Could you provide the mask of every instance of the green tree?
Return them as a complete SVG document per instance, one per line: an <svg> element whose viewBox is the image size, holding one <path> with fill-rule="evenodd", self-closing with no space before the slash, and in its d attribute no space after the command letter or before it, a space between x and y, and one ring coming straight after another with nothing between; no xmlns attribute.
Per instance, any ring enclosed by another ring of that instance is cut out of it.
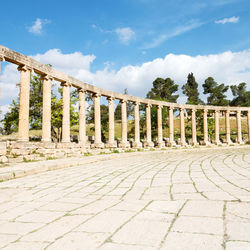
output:
<svg viewBox="0 0 250 250"><path fill-rule="evenodd" d="M174 82L172 79L168 78L165 79L161 78L156 78L153 83L153 88L148 92L146 97L150 99L163 100L163 101L172 102L176 103L177 99L178 99L179 95L174 95L175 92L178 91L178 85L174 83Z"/></svg>
<svg viewBox="0 0 250 250"><path fill-rule="evenodd" d="M209 95L207 98L207 104L212 105L222 106L226 106L229 105L229 101L226 99L226 95L225 94L229 88L229 86L225 86L224 84L217 85L219 84L211 77L209 77L204 81L206 82L202 85L204 90L203 93Z"/></svg>
<svg viewBox="0 0 250 250"><path fill-rule="evenodd" d="M183 93L184 94L188 97L187 100L187 104L191 104L195 105L204 104L202 100L200 99L199 98L198 83L196 81L194 76L192 72L188 74L187 81L182 87Z"/></svg>
<svg viewBox="0 0 250 250"><path fill-rule="evenodd" d="M250 105L250 91L247 91L246 88L246 83L243 82L238 85L234 85L230 86L230 88L234 97L232 101L230 103L231 106L242 106L249 107Z"/></svg>

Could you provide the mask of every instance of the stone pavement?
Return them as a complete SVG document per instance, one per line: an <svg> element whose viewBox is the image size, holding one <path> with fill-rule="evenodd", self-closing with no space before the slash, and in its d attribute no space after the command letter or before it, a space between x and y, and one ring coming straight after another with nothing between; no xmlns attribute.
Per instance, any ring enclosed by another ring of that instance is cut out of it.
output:
<svg viewBox="0 0 250 250"><path fill-rule="evenodd" d="M133 154L104 161L100 161L72 167L37 174L0 183L0 249L95 249L140 249L144 250L153 249L245 249L250 249L250 147L244 147L238 148L230 147L226 149L194 150L146 152L139 154Z"/></svg>

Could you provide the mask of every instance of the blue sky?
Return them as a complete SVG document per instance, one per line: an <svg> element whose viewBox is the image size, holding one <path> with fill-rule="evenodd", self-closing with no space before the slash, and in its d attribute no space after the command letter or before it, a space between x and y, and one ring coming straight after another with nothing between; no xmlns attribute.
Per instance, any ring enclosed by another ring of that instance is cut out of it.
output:
<svg viewBox="0 0 250 250"><path fill-rule="evenodd" d="M121 91L127 86L130 94L142 96L151 88L152 82L157 76L173 78L180 86L185 83L187 74L193 71L201 87L206 77L211 75L217 80L226 84L234 84L244 81L249 85L250 50L250 4L249 0L156 0L91 0L51 1L45 0L38 2L29 0L21 1L13 0L11 1L2 1L0 18L1 28L0 44L24 54L32 56L44 63L52 63L53 66L82 80L110 90ZM7 73L14 73L14 68L4 68L2 80L6 86L12 84L14 91L15 76L7 78ZM5 94L3 104L7 104L9 100Z"/></svg>

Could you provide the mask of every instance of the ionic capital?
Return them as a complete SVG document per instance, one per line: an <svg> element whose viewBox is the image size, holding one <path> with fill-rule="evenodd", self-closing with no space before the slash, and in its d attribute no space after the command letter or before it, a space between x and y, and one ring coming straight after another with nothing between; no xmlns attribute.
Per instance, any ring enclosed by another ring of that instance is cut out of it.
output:
<svg viewBox="0 0 250 250"><path fill-rule="evenodd" d="M61 86L64 87L71 87L72 85L68 82L61 82Z"/></svg>
<svg viewBox="0 0 250 250"><path fill-rule="evenodd" d="M91 95L95 98L101 97L101 94L99 93L93 93L93 95Z"/></svg>
<svg viewBox="0 0 250 250"><path fill-rule="evenodd" d="M111 96L110 96L106 98L108 102L109 101L110 103L110 101L114 101L115 99L115 97Z"/></svg>
<svg viewBox="0 0 250 250"><path fill-rule="evenodd" d="M214 110L214 113L220 113L220 110Z"/></svg>
<svg viewBox="0 0 250 250"><path fill-rule="evenodd" d="M47 75L42 75L41 78L41 80L47 80L45 81L51 80L52 82L53 78L53 77L49 75L45 74Z"/></svg>
<svg viewBox="0 0 250 250"><path fill-rule="evenodd" d="M203 113L208 113L208 109L203 109Z"/></svg>
<svg viewBox="0 0 250 250"><path fill-rule="evenodd" d="M135 106L140 104L140 102L136 101L133 102L133 103Z"/></svg>
<svg viewBox="0 0 250 250"><path fill-rule="evenodd" d="M157 109L162 109L162 105L157 105Z"/></svg>
<svg viewBox="0 0 250 250"><path fill-rule="evenodd" d="M194 107L192 110L192 113L195 113L196 111L196 109Z"/></svg>
<svg viewBox="0 0 250 250"><path fill-rule="evenodd" d="M19 65L17 68L18 71L24 71L25 72L29 70L29 71L33 71L31 70L33 69L25 65Z"/></svg>
<svg viewBox="0 0 250 250"><path fill-rule="evenodd" d="M170 106L168 108L169 111L174 109L174 107Z"/></svg>
<svg viewBox="0 0 250 250"><path fill-rule="evenodd" d="M129 101L125 99L121 99L120 102L121 103L127 103Z"/></svg>
<svg viewBox="0 0 250 250"><path fill-rule="evenodd" d="M4 56L0 56L0 62L1 62L5 61L5 57Z"/></svg>
<svg viewBox="0 0 250 250"><path fill-rule="evenodd" d="M77 89L78 93L86 93L86 90L82 88L79 88Z"/></svg>
<svg viewBox="0 0 250 250"><path fill-rule="evenodd" d="M148 103L146 104L146 108L151 108L152 106L152 104Z"/></svg>

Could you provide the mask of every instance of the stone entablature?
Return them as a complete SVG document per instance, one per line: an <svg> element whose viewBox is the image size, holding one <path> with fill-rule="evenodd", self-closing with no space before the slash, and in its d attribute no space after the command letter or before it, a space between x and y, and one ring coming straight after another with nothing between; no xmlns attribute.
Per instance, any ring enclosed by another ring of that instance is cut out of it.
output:
<svg viewBox="0 0 250 250"><path fill-rule="evenodd" d="M120 100L122 117L121 126L122 137L120 142L118 142L118 147L123 148L130 148L128 147L140 148L145 147L150 148L155 146L158 147L172 146L176 145L174 138L174 110L177 109L180 113L180 134L179 143L182 147L187 145L185 133L185 110L191 110L192 137L190 144L194 146L199 144L197 140L196 121L196 110L203 110L203 133L204 141L200 143L204 145L209 145L208 136L208 127L207 123L208 111L214 112L215 128L214 130L215 138L214 144L221 145L220 138L219 123L220 113L225 114L226 140L226 144L231 144L229 116L230 112L236 113L237 135L237 143L243 144L241 126L241 115L243 111L247 112L248 134L248 141L250 141L250 107L240 107L196 105L191 105L165 102L132 96L110 91L85 83L45 65L44 65L33 59L0 45L0 62L5 61L16 64L20 73L20 104L19 121L18 142L28 142L29 138L29 97L30 79L31 71L40 74L43 81L43 109L42 132L42 143L51 143L51 81L55 80L60 82L63 89L63 107L62 138L63 148L71 147L70 142L70 88L74 87L78 89L79 95L79 143L75 148L87 149L86 134L85 97L86 92L91 93L94 101L94 113L95 139L90 148L117 148L117 143L114 139L114 99ZM109 113L109 140L105 145L102 141L101 134L101 123L100 100L101 96L106 97L108 101ZM132 102L134 105L135 135L133 143L129 142L127 136L127 102ZM146 110L146 140L142 142L140 138L140 127L139 104L145 104ZM162 108L168 108L169 112L169 116L168 120L169 126L169 138L167 142L163 139L162 118ZM157 106L157 141L153 142L151 132L151 106ZM62 148L59 143L58 149ZM42 147L43 144L38 144Z"/></svg>

